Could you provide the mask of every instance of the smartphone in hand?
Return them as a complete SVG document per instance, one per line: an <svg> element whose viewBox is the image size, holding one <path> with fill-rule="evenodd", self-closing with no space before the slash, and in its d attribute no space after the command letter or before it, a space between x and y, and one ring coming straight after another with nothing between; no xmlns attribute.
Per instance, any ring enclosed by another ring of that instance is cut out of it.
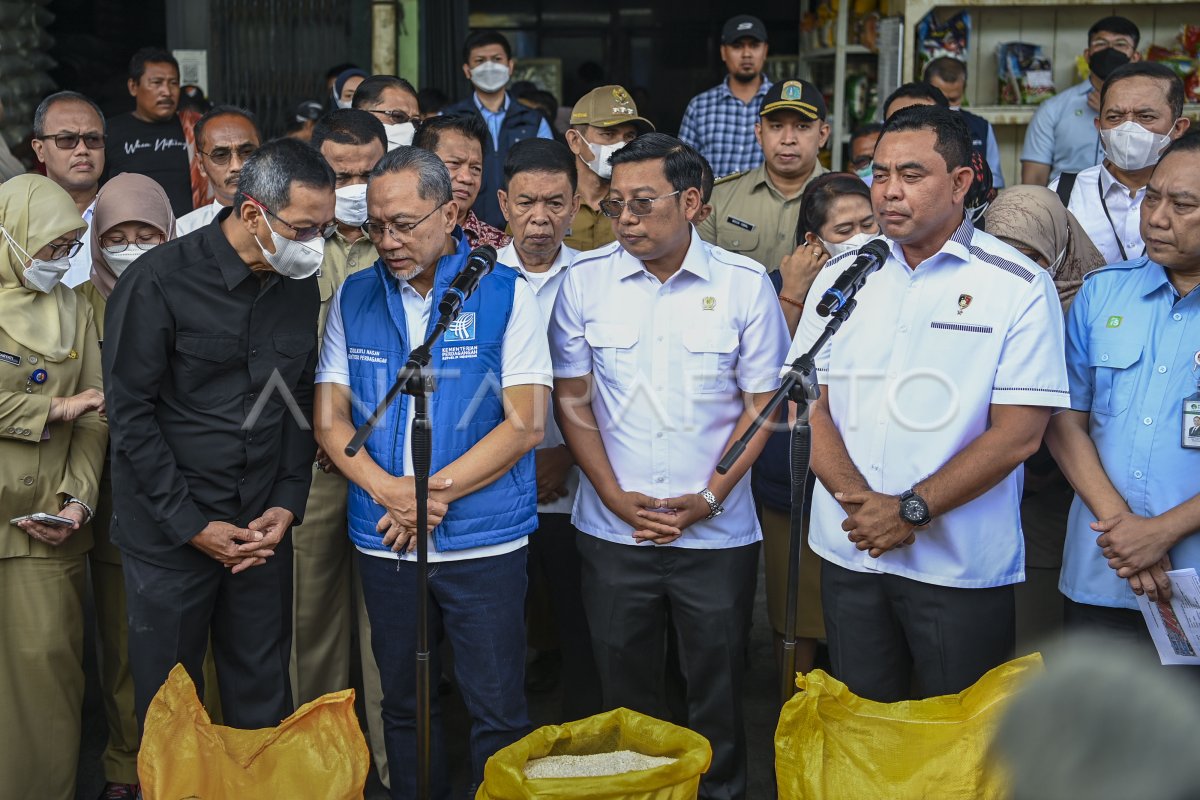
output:
<svg viewBox="0 0 1200 800"><path fill-rule="evenodd" d="M72 519L61 516L39 512L24 516L11 519L9 523L16 525L21 522L28 520L52 527L73 527L76 522Z"/></svg>

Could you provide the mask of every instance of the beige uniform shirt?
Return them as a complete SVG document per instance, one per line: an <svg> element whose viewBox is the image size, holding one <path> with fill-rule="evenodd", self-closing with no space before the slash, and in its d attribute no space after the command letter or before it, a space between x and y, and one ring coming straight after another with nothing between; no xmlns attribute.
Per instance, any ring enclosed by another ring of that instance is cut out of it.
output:
<svg viewBox="0 0 1200 800"><path fill-rule="evenodd" d="M76 304L76 331L72 348L74 356L57 363L47 361L41 351L18 343L7 335L0 319L0 557L66 557L80 554L92 547L92 535L86 525L57 547L38 542L8 521L35 512L58 513L67 497L76 497L95 509L108 438L107 423L94 411L72 422L47 423L51 398L76 395L88 388L102 389L101 358L92 306L81 299ZM29 379L37 369L45 370L45 382L38 384Z"/></svg>
<svg viewBox="0 0 1200 800"><path fill-rule="evenodd" d="M726 177L715 183L711 199L713 213L698 227L702 240L756 260L770 271L777 269L783 258L795 250L796 229L803 190L813 179L829 171L818 161L801 191L789 198L783 196L769 181L765 165L750 171Z"/></svg>
<svg viewBox="0 0 1200 800"><path fill-rule="evenodd" d="M599 248L616 240L611 220L600 212L598 208L594 209L585 203L581 203L580 208L563 240L565 245L578 251L587 251Z"/></svg>
<svg viewBox="0 0 1200 800"><path fill-rule="evenodd" d="M366 235L351 243L338 231L325 243L324 258L318 276L321 303L318 329L319 335L323 335L327 315L330 304L337 290L348 276L373 265L378 258L377 250Z"/></svg>

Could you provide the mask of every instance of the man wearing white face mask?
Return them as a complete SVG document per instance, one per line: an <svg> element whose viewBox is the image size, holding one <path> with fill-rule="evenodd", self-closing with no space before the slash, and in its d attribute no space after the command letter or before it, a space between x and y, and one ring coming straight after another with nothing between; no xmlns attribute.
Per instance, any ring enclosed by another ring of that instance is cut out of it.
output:
<svg viewBox="0 0 1200 800"><path fill-rule="evenodd" d="M333 171L315 150L290 138L265 143L244 164L234 205L194 235L162 244L145 254L116 283L107 305L104 381L112 434L113 508L112 539L121 551L126 583L130 663L139 722L143 723L150 700L176 663L182 663L199 687L210 631L226 723L242 729L274 726L294 709L288 671L292 610L292 548L288 530L304 516L316 448L311 429L319 291L315 276L323 257L323 235L332 234L335 202Z"/></svg>
<svg viewBox="0 0 1200 800"><path fill-rule="evenodd" d="M548 123L540 113L515 101L506 91L515 63L509 41L500 32L488 30L471 33L463 47L463 73L475 88L472 97L443 109L444 116L480 116L486 124L490 135L485 142L481 190L474 211L485 223L503 230L505 222L496 194L503 184L503 167L510 147L518 141L534 137L550 139L553 135Z"/></svg>
<svg viewBox="0 0 1200 800"><path fill-rule="evenodd" d="M1077 218L1109 264L1142 257L1145 249L1140 230L1140 209L1147 184L1162 151L1189 128L1190 121L1182 115L1184 89L1181 79L1163 64L1139 61L1117 68L1105 81L1100 90L1100 116L1096 123L1105 157L1101 164L1073 175L1065 172L1051 186Z"/></svg>
<svg viewBox="0 0 1200 800"><path fill-rule="evenodd" d="M638 109L630 94L620 85L609 85L596 88L581 98L571 111L571 127L566 133L566 142L575 155L578 175L578 190L581 200L580 208L566 234L564 244L576 250L586 251L598 248L615 240L612 222L599 211L599 203L607 197L612 170L608 158L639 135L656 130L651 122L638 114Z"/></svg>
<svg viewBox="0 0 1200 800"><path fill-rule="evenodd" d="M420 119L420 112L415 88L405 79L390 75L374 75L364 80L355 91L352 108L371 112L383 125L386 138L386 148L389 152L401 146L411 145Z"/></svg>

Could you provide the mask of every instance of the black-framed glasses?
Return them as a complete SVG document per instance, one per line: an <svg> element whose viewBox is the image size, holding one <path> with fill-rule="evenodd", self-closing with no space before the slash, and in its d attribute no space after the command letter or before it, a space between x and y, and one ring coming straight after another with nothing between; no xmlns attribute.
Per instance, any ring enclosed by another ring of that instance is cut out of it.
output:
<svg viewBox="0 0 1200 800"><path fill-rule="evenodd" d="M381 241L385 232L394 240L400 244L411 240L415 229L446 204L441 203L420 219L414 222L390 222L382 223L368 221L360 227L373 243Z"/></svg>
<svg viewBox="0 0 1200 800"><path fill-rule="evenodd" d="M391 124L402 124L410 122L417 123L417 118L410 115L404 111L396 109L387 110L383 109L371 109L370 113L382 115L388 119Z"/></svg>
<svg viewBox="0 0 1200 800"><path fill-rule="evenodd" d="M632 214L639 217L651 214L653 209L653 204L659 200L665 199L680 194L680 189L668 194L653 198L635 198L625 201L606 199L599 202L601 213L610 218L619 218L627 206Z"/></svg>
<svg viewBox="0 0 1200 800"><path fill-rule="evenodd" d="M331 220L323 225L298 227L281 218L264 204L247 194L247 199L254 203L268 215L293 231L297 241L305 242L310 241L319 237L327 239L336 232L336 220Z"/></svg>
<svg viewBox="0 0 1200 800"><path fill-rule="evenodd" d="M106 139L105 134L93 133L83 134L79 133L63 132L56 134L50 134L34 137L40 140L53 140L57 148L61 150L74 150L82 139L87 149L96 150L104 148Z"/></svg>
<svg viewBox="0 0 1200 800"><path fill-rule="evenodd" d="M101 238L101 245L102 249L116 253L124 252L132 245L138 245L142 246L163 244L165 241L165 236L160 233L149 234L141 235L132 240L122 239L113 239Z"/></svg>
<svg viewBox="0 0 1200 800"><path fill-rule="evenodd" d="M79 240L73 240L69 242L58 244L51 243L50 260L56 260L64 258L71 258L75 256L83 246L83 242Z"/></svg>
<svg viewBox="0 0 1200 800"><path fill-rule="evenodd" d="M209 152L199 151L215 164L219 166L224 166L229 164L234 154L238 156L240 160L244 162L258 149L258 145L251 145L247 144L236 148L218 147Z"/></svg>

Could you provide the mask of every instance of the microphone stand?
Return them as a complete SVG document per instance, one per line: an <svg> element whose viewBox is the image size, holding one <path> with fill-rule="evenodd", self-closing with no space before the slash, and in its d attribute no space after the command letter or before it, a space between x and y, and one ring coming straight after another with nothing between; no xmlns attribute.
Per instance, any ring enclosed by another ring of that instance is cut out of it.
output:
<svg viewBox="0 0 1200 800"><path fill-rule="evenodd" d="M783 665L779 690L781 704L786 703L795 693L796 649L796 609L803 528L808 516L806 486L811 464L811 429L809 423L809 406L819 398L819 388L815 375L815 356L851 314L856 306L856 300L850 299L831 315L825 329L809 350L794 361L778 389L742 436L730 447L716 468L718 473L725 474L743 453L750 441L764 424L772 420L785 400L790 399L797 404L797 418L792 430L790 453L791 465L791 505L783 651Z"/></svg>
<svg viewBox="0 0 1200 800"><path fill-rule="evenodd" d="M417 769L417 798L427 800L430 796L431 744L431 663L429 639L428 605L428 487L432 444L430 422L428 416L428 396L437 389L435 377L424 372L432 359L432 348L457 317L461 309L456 309L450 314L441 314L424 343L412 351L389 391L367 421L359 427L345 450L346 455L352 457L360 450L394 401L402 393L412 396L415 404L411 446L416 504L417 578L416 713Z"/></svg>

